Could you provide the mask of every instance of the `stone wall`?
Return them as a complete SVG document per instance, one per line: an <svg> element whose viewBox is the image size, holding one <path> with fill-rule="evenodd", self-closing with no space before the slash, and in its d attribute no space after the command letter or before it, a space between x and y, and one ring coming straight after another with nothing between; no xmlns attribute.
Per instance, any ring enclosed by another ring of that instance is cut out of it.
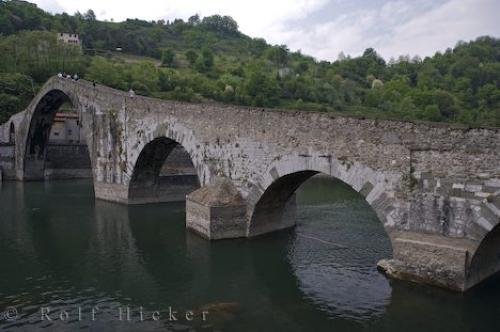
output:
<svg viewBox="0 0 500 332"><path fill-rule="evenodd" d="M63 144L58 144L50 143L47 147L47 151L45 169L45 179L58 179L81 178L92 178L92 167L87 146L84 144L69 143Z"/></svg>

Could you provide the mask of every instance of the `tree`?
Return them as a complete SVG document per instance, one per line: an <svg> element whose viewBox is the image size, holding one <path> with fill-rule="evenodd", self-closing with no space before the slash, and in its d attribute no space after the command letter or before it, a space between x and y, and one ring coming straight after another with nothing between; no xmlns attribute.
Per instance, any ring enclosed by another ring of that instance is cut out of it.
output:
<svg viewBox="0 0 500 332"><path fill-rule="evenodd" d="M11 115L12 115L19 111L20 107L20 101L18 97L11 95L3 93L0 93L0 124L1 124L7 121Z"/></svg>
<svg viewBox="0 0 500 332"><path fill-rule="evenodd" d="M193 26L199 25L201 21L199 15L197 14L194 15L188 18L188 24L189 24Z"/></svg>
<svg viewBox="0 0 500 332"><path fill-rule="evenodd" d="M211 50L207 48L202 48L201 58L198 58L197 62L196 63L196 67L199 72L206 72L210 71L213 67L214 63L214 56Z"/></svg>
<svg viewBox="0 0 500 332"><path fill-rule="evenodd" d="M188 49L185 54L186 58L192 67L195 64L198 58L198 54L192 49Z"/></svg>
<svg viewBox="0 0 500 332"><path fill-rule="evenodd" d="M297 66L297 67L296 71L300 74L306 73L309 68L309 64L307 62L303 61L301 61Z"/></svg>
<svg viewBox="0 0 500 332"><path fill-rule="evenodd" d="M93 10L91 9L89 9L83 16L84 20L91 21L96 21L96 16Z"/></svg>
<svg viewBox="0 0 500 332"><path fill-rule="evenodd" d="M162 65L166 67L174 67L175 54L172 49L168 48L168 49L163 50L162 57Z"/></svg>
<svg viewBox="0 0 500 332"><path fill-rule="evenodd" d="M286 45L279 45L281 46L276 46L269 48L266 52L266 57L276 65L277 71L287 64L289 59L289 50Z"/></svg>
<svg viewBox="0 0 500 332"><path fill-rule="evenodd" d="M102 57L94 57L88 70L86 76L87 79L95 81L99 83L113 87L119 87L120 83L122 79L119 67L115 66L109 61Z"/></svg>
<svg viewBox="0 0 500 332"><path fill-rule="evenodd" d="M268 76L261 70L256 70L251 72L249 79L245 86L245 91L251 98L251 102L253 106L263 106L270 107L278 105L279 88L276 80Z"/></svg>
<svg viewBox="0 0 500 332"><path fill-rule="evenodd" d="M212 15L213 16L204 17L201 23L204 27L208 28L208 29L223 33L234 34L238 33L238 25L236 21L232 17L228 16Z"/></svg>
<svg viewBox="0 0 500 332"><path fill-rule="evenodd" d="M175 83L173 78L174 74L173 72L164 70L160 70L158 74L158 83L160 90L160 91L165 92L173 90L175 87Z"/></svg>
<svg viewBox="0 0 500 332"><path fill-rule="evenodd" d="M426 106L424 111L423 114L423 119L430 121L432 121L437 122L441 120L441 116L439 108L437 105L430 105Z"/></svg>

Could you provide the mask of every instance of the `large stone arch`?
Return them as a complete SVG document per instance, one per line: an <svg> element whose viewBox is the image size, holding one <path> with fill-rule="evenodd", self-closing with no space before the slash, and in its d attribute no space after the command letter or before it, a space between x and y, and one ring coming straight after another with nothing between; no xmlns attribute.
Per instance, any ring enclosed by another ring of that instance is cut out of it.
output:
<svg viewBox="0 0 500 332"><path fill-rule="evenodd" d="M19 141L16 147L16 177L20 180L39 180L44 179L45 164L50 131L57 111L64 103L69 103L81 115L81 105L77 93L66 87L64 83L57 80L50 80L42 89L27 108L23 119L18 128L17 137ZM92 133L88 133L85 138L86 145L90 148L89 139ZM90 162L93 170L95 169L92 153L89 153ZM80 123L79 125L88 127L90 124ZM80 121L84 121L84 117L80 117ZM90 172L94 177L94 171Z"/></svg>
<svg viewBox="0 0 500 332"><path fill-rule="evenodd" d="M312 155L291 155L283 157L272 163L252 187L247 199L248 236L254 236L289 227L294 226L294 199L291 199L298 187L309 178L317 174L324 174L342 181L364 196L366 200L376 213L386 230L390 230L393 226L408 217L403 207L406 207L395 198L395 192L401 184L402 179L401 175L374 170L359 163L337 158L333 155L310 154Z"/></svg>

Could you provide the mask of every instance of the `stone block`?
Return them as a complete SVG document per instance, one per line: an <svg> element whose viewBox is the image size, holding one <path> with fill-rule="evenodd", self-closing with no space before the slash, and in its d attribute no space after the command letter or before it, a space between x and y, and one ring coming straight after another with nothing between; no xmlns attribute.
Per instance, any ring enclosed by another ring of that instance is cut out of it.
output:
<svg viewBox="0 0 500 332"><path fill-rule="evenodd" d="M211 184L203 187L186 196L186 227L191 230L204 237L211 240L232 238L245 237L247 225L246 206L240 194L230 180L226 179L217 179Z"/></svg>
<svg viewBox="0 0 500 332"><path fill-rule="evenodd" d="M393 239L393 252L394 258L391 260L383 260L377 265L391 277L399 279L438 286L459 291L464 291L468 288L466 273L466 269L469 258L470 252L474 250L474 244L470 241L463 239L455 239L427 234L406 232L397 234Z"/></svg>

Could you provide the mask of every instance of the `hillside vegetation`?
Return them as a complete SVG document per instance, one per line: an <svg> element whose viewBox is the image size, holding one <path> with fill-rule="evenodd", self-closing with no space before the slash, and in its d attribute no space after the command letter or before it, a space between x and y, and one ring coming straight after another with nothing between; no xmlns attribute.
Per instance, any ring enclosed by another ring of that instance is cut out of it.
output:
<svg viewBox="0 0 500 332"><path fill-rule="evenodd" d="M59 72L76 73L81 77L123 90L134 89L135 93L162 98L197 102L209 100L245 105L331 112L371 117L446 122L457 122L473 126L500 126L500 40L493 37L480 37L470 42L460 42L453 48L426 58L403 56L386 62L370 47L359 57L340 56L336 62L319 61L299 52L292 52L284 45L268 45L264 39L249 37L239 32L237 23L231 17L215 15L203 18L195 15L186 20L148 22L136 19L130 19L119 23L98 21L91 10L85 13L50 15L27 1L0 1L0 123L16 112L23 109L47 78ZM78 33L83 43L82 49L57 42L56 32Z"/></svg>

